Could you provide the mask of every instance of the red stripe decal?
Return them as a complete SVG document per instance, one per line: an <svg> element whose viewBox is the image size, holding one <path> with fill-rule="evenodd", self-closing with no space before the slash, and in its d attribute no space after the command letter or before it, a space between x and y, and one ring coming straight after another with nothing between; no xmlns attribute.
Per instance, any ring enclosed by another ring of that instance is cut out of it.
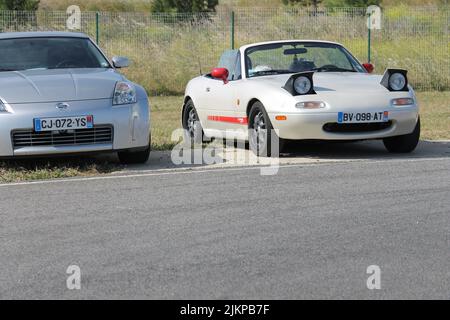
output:
<svg viewBox="0 0 450 320"><path fill-rule="evenodd" d="M239 124L244 125L248 124L248 118L246 117L235 117L217 116L208 116L208 120L213 121L221 122L225 122Z"/></svg>

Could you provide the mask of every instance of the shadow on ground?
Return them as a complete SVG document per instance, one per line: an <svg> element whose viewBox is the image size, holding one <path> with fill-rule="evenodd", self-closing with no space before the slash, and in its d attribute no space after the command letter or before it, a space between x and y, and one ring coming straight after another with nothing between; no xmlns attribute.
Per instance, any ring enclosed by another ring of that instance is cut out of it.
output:
<svg viewBox="0 0 450 320"><path fill-rule="evenodd" d="M38 179L87 175L108 174L117 172L149 170L199 168L210 168L251 165L264 165L264 161L256 159L249 150L241 148L227 147L226 152L227 156L231 156L232 161L227 157L220 158L221 162L214 164L205 163L202 158L198 161L193 161L193 157L186 163L176 164L172 161L171 151L153 151L147 164L127 166L121 165L115 154L108 154L75 156L32 158L15 160L0 160L0 171L2 175L11 174L28 174L27 178ZM433 158L450 157L450 141L421 141L415 152L408 154L394 154L388 153L380 141L367 141L363 142L296 142L289 145L288 153L283 153L277 160L280 165L363 160L404 159ZM242 158L240 162L233 161L233 154L238 154ZM253 161L247 161L247 158L253 158ZM34 176L36 172L40 172L38 176ZM15 180L14 176L9 180Z"/></svg>
<svg viewBox="0 0 450 320"><path fill-rule="evenodd" d="M405 154L393 154L388 152L381 141L343 142L324 142L309 141L307 142L301 142L291 143L288 148L288 153L281 154L279 161L280 164L293 164L347 161L361 160L406 159L435 158L450 157L450 141L421 141L418 147L413 153ZM129 166L126 170L150 170L178 168L219 167L237 165L232 161L224 160L222 164L215 165L205 164L197 164L185 163L178 166L172 162L170 151L152 152L151 158L146 165ZM240 149L231 148L227 148L227 152L232 153L237 151L242 155L249 157L249 150L240 148ZM242 166L242 163L237 164Z"/></svg>

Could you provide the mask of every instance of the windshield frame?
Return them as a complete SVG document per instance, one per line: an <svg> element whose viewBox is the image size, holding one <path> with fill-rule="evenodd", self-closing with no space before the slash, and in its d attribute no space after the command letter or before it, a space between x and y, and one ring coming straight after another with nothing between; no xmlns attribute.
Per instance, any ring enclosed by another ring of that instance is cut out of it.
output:
<svg viewBox="0 0 450 320"><path fill-rule="evenodd" d="M90 37L74 36L65 36L51 35L49 36L38 36L20 37L16 37L0 38L0 45L2 40L15 40L38 39L71 39L84 40L89 42L100 54L103 59L107 62L108 66L102 67L98 68L104 69L115 69L112 63L101 49ZM34 69L8 70L2 71L0 67L0 72L17 72L23 71L32 70ZM45 70L53 70L76 69L93 69L91 68L60 68L54 69L48 68Z"/></svg>
<svg viewBox="0 0 450 320"><path fill-rule="evenodd" d="M367 73L367 72L361 63L353 55L353 54L342 45L337 43L330 42L312 41L281 41L279 42L273 42L263 43L256 45L250 46L245 49L243 53L243 64L244 72L246 79L250 79L268 76L287 74L294 74L299 73L294 71L290 72L286 72L275 74L265 74L254 76L249 75L248 61L247 59L248 55L248 51L252 50L254 52L255 48L268 46L273 45L301 45L308 44L312 45L317 44L322 44L339 47L345 55L354 69L353 64L357 65L360 69L355 68L355 70L351 72L360 73ZM336 72L346 72L344 71L333 71Z"/></svg>

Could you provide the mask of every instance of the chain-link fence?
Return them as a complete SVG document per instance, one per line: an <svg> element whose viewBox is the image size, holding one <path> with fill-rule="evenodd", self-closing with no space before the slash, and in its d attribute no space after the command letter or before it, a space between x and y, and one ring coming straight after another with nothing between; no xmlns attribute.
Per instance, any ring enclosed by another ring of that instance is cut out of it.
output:
<svg viewBox="0 0 450 320"><path fill-rule="evenodd" d="M82 12L80 31L89 34L95 41L98 37L99 43L109 56L124 55L132 59L133 65L125 72L130 79L143 84L151 94L182 94L187 81L201 72L205 73L217 63L222 51L231 47L259 41L289 39L320 39L341 42L363 62L368 60L368 37L366 8L333 8L316 10L303 8L243 8L232 11L224 9L212 14L173 14ZM382 30L372 30L372 61L376 67L375 71L380 74L388 67L408 68L411 82L418 90L450 90L450 6L409 7L403 6L382 10ZM66 12L22 12L0 11L0 31L66 30L69 16Z"/></svg>

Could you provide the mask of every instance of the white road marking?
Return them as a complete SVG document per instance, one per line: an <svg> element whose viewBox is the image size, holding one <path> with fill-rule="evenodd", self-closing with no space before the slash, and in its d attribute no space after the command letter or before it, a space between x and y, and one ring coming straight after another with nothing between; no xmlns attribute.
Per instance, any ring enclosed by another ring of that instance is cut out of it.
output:
<svg viewBox="0 0 450 320"><path fill-rule="evenodd" d="M38 185L53 184L69 182L78 182L95 181L119 179L125 179L155 176L195 174L214 172L233 172L240 171L261 170L264 166L252 166L250 167L237 167L201 169L189 168L177 169L143 170L136 174L111 175L103 176L98 176L82 178L71 178L48 180L8 183L0 184L0 188L4 187L23 186ZM411 162L434 161L450 160L450 157L441 157L437 158L424 158L402 159L383 159L367 161L360 159L330 162L319 162L296 164L287 164L278 166L280 169L287 168L295 168L318 165L328 165L337 164L342 165L357 162L367 164L374 164L384 162Z"/></svg>

